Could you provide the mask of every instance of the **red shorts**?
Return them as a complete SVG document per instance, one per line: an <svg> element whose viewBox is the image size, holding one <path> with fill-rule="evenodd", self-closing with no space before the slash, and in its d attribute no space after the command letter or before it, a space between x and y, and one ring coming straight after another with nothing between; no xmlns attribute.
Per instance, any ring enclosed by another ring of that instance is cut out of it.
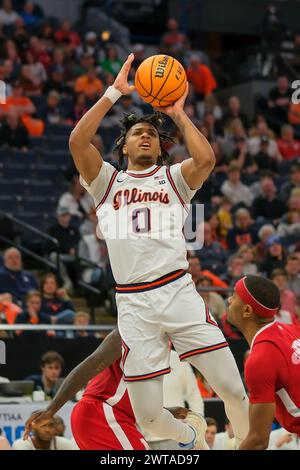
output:
<svg viewBox="0 0 300 470"><path fill-rule="evenodd" d="M149 448L143 436L137 428L134 423L132 423L127 415L115 409L106 403L102 401L90 398L84 398L77 403L73 409L71 417L71 426L73 435L78 446L82 450L148 450Z"/></svg>

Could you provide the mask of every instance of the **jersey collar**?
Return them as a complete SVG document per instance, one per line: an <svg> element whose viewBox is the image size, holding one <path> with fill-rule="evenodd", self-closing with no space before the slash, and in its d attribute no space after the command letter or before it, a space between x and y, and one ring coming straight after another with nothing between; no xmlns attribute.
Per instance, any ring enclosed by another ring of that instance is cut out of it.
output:
<svg viewBox="0 0 300 470"><path fill-rule="evenodd" d="M153 175L157 171L158 171L160 167L156 165L153 165L146 170L126 170L126 173L131 176L139 178L140 177L144 177Z"/></svg>
<svg viewBox="0 0 300 470"><path fill-rule="evenodd" d="M268 328L272 326L276 323L278 323L274 320L273 322L266 325L259 330L257 332L254 336L251 343L250 350L251 351L253 347L255 341L259 334L261 333Z"/></svg>

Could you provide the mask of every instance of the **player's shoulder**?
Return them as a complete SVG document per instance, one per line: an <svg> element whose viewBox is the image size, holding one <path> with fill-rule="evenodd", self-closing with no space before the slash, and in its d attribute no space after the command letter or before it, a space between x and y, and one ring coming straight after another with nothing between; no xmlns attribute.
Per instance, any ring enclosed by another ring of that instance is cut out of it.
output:
<svg viewBox="0 0 300 470"><path fill-rule="evenodd" d="M31 440L24 440L21 438L16 440L15 440L12 445L12 449L15 450L32 450L33 448L33 446Z"/></svg>

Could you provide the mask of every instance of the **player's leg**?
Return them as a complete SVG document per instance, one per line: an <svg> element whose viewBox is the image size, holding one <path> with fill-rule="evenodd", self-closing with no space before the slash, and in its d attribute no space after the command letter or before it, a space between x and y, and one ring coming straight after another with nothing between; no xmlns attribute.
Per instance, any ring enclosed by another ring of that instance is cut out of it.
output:
<svg viewBox="0 0 300 470"><path fill-rule="evenodd" d="M104 407L106 404L98 400L94 400L82 399L73 409L71 419L71 426L73 435L78 446L82 450L133 450L134 448L129 441L126 435L120 426L115 420L112 408L108 404L109 410L107 411Z"/></svg>
<svg viewBox="0 0 300 470"><path fill-rule="evenodd" d="M168 333L181 359L189 360L205 377L211 386L224 402L228 417L232 423L237 439L242 439L246 437L248 430L248 399L235 361L222 332L210 314L202 298L196 291L193 283L189 281L189 274L187 279L183 278L176 283L182 283L182 287L169 305L168 310L165 314L168 318Z"/></svg>
<svg viewBox="0 0 300 470"><path fill-rule="evenodd" d="M134 414L139 425L146 431L162 439L171 439L183 443L189 443L195 438L194 431L187 424L177 419L167 410L163 406L163 377L156 377L158 378L135 382L129 382L126 384Z"/></svg>
<svg viewBox="0 0 300 470"><path fill-rule="evenodd" d="M202 373L210 385L219 397L224 401L225 411L233 427L237 446L238 446L246 436L249 428L248 417L248 398L243 385L236 363L230 349L227 347L222 349L191 357L188 359L191 364Z"/></svg>

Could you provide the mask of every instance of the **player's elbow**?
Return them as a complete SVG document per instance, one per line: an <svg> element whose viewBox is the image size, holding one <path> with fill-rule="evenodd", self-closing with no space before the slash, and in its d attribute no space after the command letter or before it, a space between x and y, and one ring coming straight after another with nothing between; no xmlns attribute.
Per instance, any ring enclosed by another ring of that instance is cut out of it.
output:
<svg viewBox="0 0 300 470"><path fill-rule="evenodd" d="M80 143L80 137L76 131L77 130L73 130L70 135L69 140L69 147L71 151L79 147Z"/></svg>

